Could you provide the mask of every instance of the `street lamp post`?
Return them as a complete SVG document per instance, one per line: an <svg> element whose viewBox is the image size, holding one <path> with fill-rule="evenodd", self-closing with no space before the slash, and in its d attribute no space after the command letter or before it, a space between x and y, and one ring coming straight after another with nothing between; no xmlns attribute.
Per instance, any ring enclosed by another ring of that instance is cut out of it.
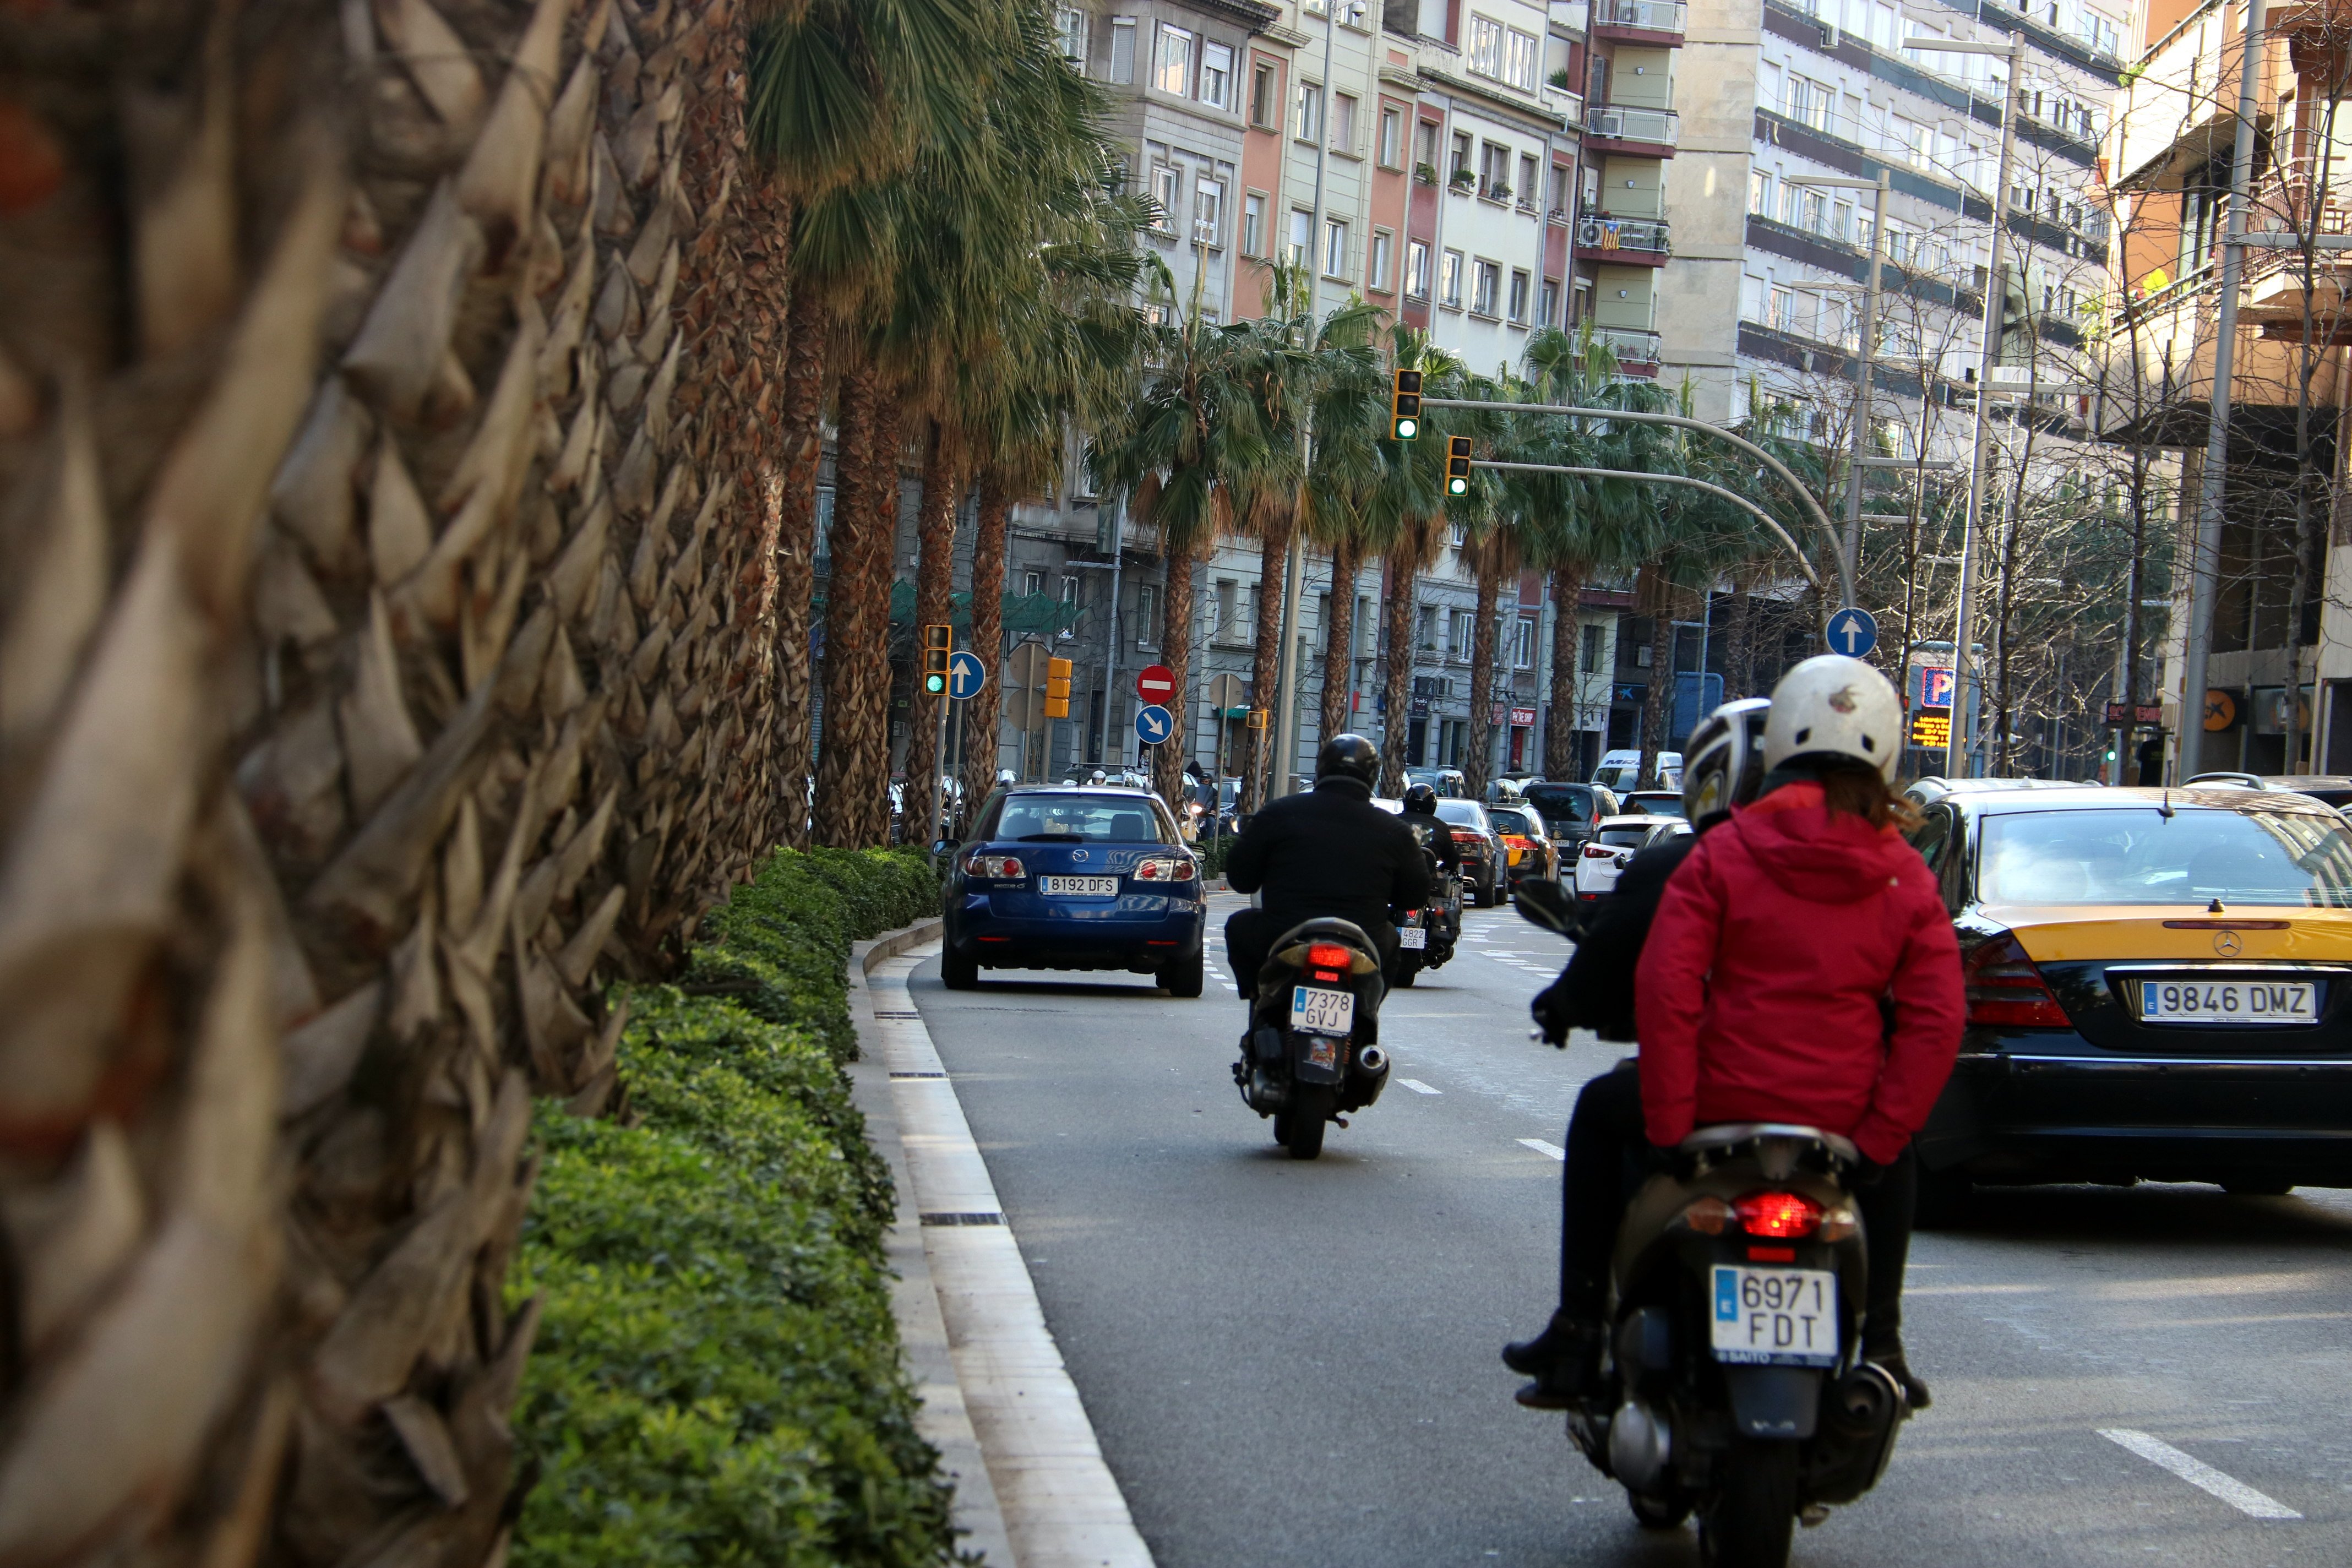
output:
<svg viewBox="0 0 2352 1568"><path fill-rule="evenodd" d="M1974 740L1966 722L1969 695L1972 602L1977 540L1983 526L1982 496L1992 373L1999 360L2002 298L2002 247L2007 230L2007 193L2014 160L2017 100L2021 76L2026 35L2019 28L2006 44L1958 40L1929 36L1906 38L1905 47L1952 54L2005 56L2008 63L2000 121L2001 133L1994 187L1990 194L1990 230L1976 403L1971 427L1970 455L1954 643L1954 718L1948 731L1946 767L1948 776L1964 776Z"/></svg>
<svg viewBox="0 0 2352 1568"><path fill-rule="evenodd" d="M1851 452L1846 497L1843 542L1845 577L1858 582L1863 492L1862 482L1869 413L1872 407L1877 315L1881 297L1883 252L1889 177L1883 168L1873 180L1851 176L1801 175L1790 177L1787 183L1803 187L1868 189L1874 194L1870 257L1864 290L1851 436Z"/></svg>

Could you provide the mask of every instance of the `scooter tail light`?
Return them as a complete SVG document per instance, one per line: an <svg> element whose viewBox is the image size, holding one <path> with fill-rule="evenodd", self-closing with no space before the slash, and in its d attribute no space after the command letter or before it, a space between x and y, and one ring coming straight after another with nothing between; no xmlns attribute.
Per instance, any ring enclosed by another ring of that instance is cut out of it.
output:
<svg viewBox="0 0 2352 1568"><path fill-rule="evenodd" d="M1347 947L1333 943L1315 943L1308 945L1307 961L1310 965L1319 968L1342 969L1349 967L1353 954Z"/></svg>
<svg viewBox="0 0 2352 1568"><path fill-rule="evenodd" d="M1964 977L1968 1025L1998 1027L2070 1027L2072 1021L2013 933L2005 933L1980 943L1964 961Z"/></svg>
<svg viewBox="0 0 2352 1568"><path fill-rule="evenodd" d="M1811 1236L1822 1221L1822 1206L1801 1194L1781 1191L1762 1191L1743 1195L1734 1205L1743 1229L1751 1236L1782 1239Z"/></svg>
<svg viewBox="0 0 2352 1568"><path fill-rule="evenodd" d="M1685 1207L1681 1215L1682 1222L1689 1229L1708 1236L1721 1236L1738 1216L1732 1205L1720 1198L1710 1194L1700 1197Z"/></svg>
<svg viewBox="0 0 2352 1568"><path fill-rule="evenodd" d="M1850 1205L1842 1205L1823 1214L1817 1230L1817 1239L1826 1243L1843 1242L1853 1237L1861 1229L1858 1212Z"/></svg>

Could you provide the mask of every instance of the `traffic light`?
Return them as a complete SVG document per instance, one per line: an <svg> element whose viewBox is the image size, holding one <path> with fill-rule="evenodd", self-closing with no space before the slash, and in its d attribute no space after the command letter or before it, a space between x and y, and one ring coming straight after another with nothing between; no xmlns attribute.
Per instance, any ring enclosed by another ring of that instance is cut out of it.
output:
<svg viewBox="0 0 2352 1568"><path fill-rule="evenodd" d="M1054 658L1049 660L1045 711L1047 718L1066 718L1069 713L1069 699L1073 665L1071 659Z"/></svg>
<svg viewBox="0 0 2352 1568"><path fill-rule="evenodd" d="M922 689L928 695L942 695L948 690L950 665L953 650L952 626L946 624L928 624L924 626Z"/></svg>
<svg viewBox="0 0 2352 1568"><path fill-rule="evenodd" d="M1471 467L1472 438L1467 436L1449 437L1446 459L1447 492L1450 496L1462 496L1467 494Z"/></svg>
<svg viewBox="0 0 2352 1568"><path fill-rule="evenodd" d="M1391 436L1397 440L1412 440L1417 437L1420 421L1423 374L1420 370L1398 369L1393 374L1391 405Z"/></svg>

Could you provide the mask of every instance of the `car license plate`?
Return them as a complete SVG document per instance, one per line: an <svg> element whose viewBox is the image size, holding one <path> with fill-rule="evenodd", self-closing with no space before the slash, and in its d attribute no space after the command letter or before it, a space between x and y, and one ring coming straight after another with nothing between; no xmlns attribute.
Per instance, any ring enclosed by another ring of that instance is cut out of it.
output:
<svg viewBox="0 0 2352 1568"><path fill-rule="evenodd" d="M1426 945L1426 931L1419 927L1406 927L1398 932L1401 947L1407 949L1423 949Z"/></svg>
<svg viewBox="0 0 2352 1568"><path fill-rule="evenodd" d="M2315 1023L2316 985L2309 981L2277 982L2245 979L2213 981L2150 979L2139 983L2142 1022L2223 1026L2259 1025L2310 1025Z"/></svg>
<svg viewBox="0 0 2352 1568"><path fill-rule="evenodd" d="M1345 1037L1352 1032L1353 995L1349 992L1299 985L1294 988L1291 1014L1291 1029L1300 1033Z"/></svg>
<svg viewBox="0 0 2352 1568"><path fill-rule="evenodd" d="M1711 1349L1718 1363L1829 1366L1836 1362L1839 1347L1836 1276L1830 1270L1717 1265L1712 1270Z"/></svg>
<svg viewBox="0 0 2352 1568"><path fill-rule="evenodd" d="M1049 896L1097 897L1116 897L1118 891L1118 879L1115 877L1078 876L1043 876L1039 879L1042 892Z"/></svg>

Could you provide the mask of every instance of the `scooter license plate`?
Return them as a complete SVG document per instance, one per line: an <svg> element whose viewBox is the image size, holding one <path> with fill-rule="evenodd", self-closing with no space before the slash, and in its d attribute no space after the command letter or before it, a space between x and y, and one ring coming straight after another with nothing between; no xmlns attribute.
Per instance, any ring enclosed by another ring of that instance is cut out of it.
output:
<svg viewBox="0 0 2352 1568"><path fill-rule="evenodd" d="M1297 1033L1339 1037L1351 1035L1355 997L1350 992L1302 985L1294 986L1291 1014L1291 1028Z"/></svg>
<svg viewBox="0 0 2352 1568"><path fill-rule="evenodd" d="M1427 931L1418 927L1407 927L1398 931L1401 948L1417 950L1426 948Z"/></svg>
<svg viewBox="0 0 2352 1568"><path fill-rule="evenodd" d="M1837 1277L1830 1270L1716 1264L1711 1278L1711 1347L1716 1361L1730 1363L1827 1367L1835 1364L1839 1350Z"/></svg>

